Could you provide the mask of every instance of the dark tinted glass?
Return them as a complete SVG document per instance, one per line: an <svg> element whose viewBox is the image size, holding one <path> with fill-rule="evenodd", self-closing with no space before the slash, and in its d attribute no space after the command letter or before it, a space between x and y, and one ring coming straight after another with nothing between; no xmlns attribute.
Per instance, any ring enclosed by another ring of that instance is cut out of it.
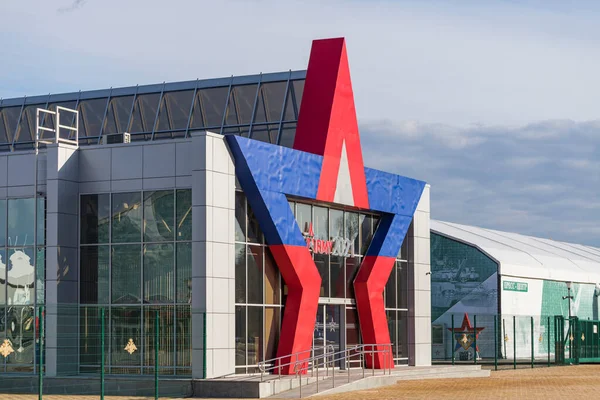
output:
<svg viewBox="0 0 600 400"><path fill-rule="evenodd" d="M298 81L293 81L293 89L295 96L293 106L294 104L295 118L296 120L298 117L298 111L299 113L302 98L305 82L304 80L296 80Z"/></svg>
<svg viewBox="0 0 600 400"><path fill-rule="evenodd" d="M254 125L252 128L251 138L255 140L262 141L267 143L276 144L277 140L279 125L277 124L269 124L267 125Z"/></svg>
<svg viewBox="0 0 600 400"><path fill-rule="evenodd" d="M281 133L279 140L279 145L284 147L293 148L294 140L296 132L296 123L288 123L283 125Z"/></svg>
<svg viewBox="0 0 600 400"><path fill-rule="evenodd" d="M178 303L191 304L191 285L192 263L192 256L191 243L177 243L176 266L176 294Z"/></svg>
<svg viewBox="0 0 600 400"><path fill-rule="evenodd" d="M108 98L97 99L83 100L79 105L79 137L96 137L100 135Z"/></svg>
<svg viewBox="0 0 600 400"><path fill-rule="evenodd" d="M189 115L194 93L193 89L188 91L168 92L164 94L161 104L157 124L156 131L161 131L183 129L187 129L188 119Z"/></svg>
<svg viewBox="0 0 600 400"><path fill-rule="evenodd" d="M235 249L235 303L246 303L246 246L242 244L236 244Z"/></svg>
<svg viewBox="0 0 600 400"><path fill-rule="evenodd" d="M201 108L194 108L193 122L192 127L198 127L202 126L211 127L220 127L222 123L223 111L224 113L228 91L228 87L221 87L217 88L203 89L198 91L198 99L201 105ZM200 110L202 111L202 115L197 115Z"/></svg>
<svg viewBox="0 0 600 400"><path fill-rule="evenodd" d="M353 283L359 268L361 260L360 258L353 257L351 258L346 258L345 262L346 272L346 283L347 281L346 290L346 298L355 299L354 292L354 287Z"/></svg>
<svg viewBox="0 0 600 400"><path fill-rule="evenodd" d="M144 302L149 303L169 303L174 301L175 280L174 259L174 251L173 244L153 244L144 246L144 277L143 281L144 295Z"/></svg>
<svg viewBox="0 0 600 400"><path fill-rule="evenodd" d="M320 292L320 297L330 297L329 288L329 255L325 254L314 254L314 261L322 280Z"/></svg>
<svg viewBox="0 0 600 400"><path fill-rule="evenodd" d="M81 233L80 238L81 244L109 243L110 205L110 194L95 194L93 195L85 195L81 196L80 215L80 227Z"/></svg>
<svg viewBox="0 0 600 400"><path fill-rule="evenodd" d="M177 225L176 230L177 233L176 240L192 240L192 192L188 189L176 190L176 221Z"/></svg>
<svg viewBox="0 0 600 400"><path fill-rule="evenodd" d="M262 84L258 99L254 123L270 122L279 122L280 120L285 98L287 82L283 81L281 82L274 82Z"/></svg>
<svg viewBox="0 0 600 400"><path fill-rule="evenodd" d="M235 240L241 242L246 242L246 199L244 193L236 191L235 198L235 211L236 221Z"/></svg>
<svg viewBox="0 0 600 400"><path fill-rule="evenodd" d="M6 293L7 287L6 283L7 275L7 270L6 265L7 267L8 262L6 258L6 254L4 249L0 248L0 306L7 305ZM0 334L2 334L4 330L4 323L0 322ZM5 309L2 307L0 307L0 321L4 317L2 313Z"/></svg>
<svg viewBox="0 0 600 400"><path fill-rule="evenodd" d="M37 104L39 105L26 106L22 114L18 129L15 138L15 143L21 143L25 142L34 141L34 138L36 126L36 118L37 108L45 108L45 104Z"/></svg>
<svg viewBox="0 0 600 400"><path fill-rule="evenodd" d="M80 249L80 299L81 303L90 304L109 304L109 250L108 246L82 246Z"/></svg>
<svg viewBox="0 0 600 400"><path fill-rule="evenodd" d="M104 123L103 134L121 133L128 131L128 125L134 96L113 97L110 101L106 119Z"/></svg>
<svg viewBox="0 0 600 400"><path fill-rule="evenodd" d="M262 351L263 347L263 307L248 307L248 345L247 349L248 365L255 365L263 359Z"/></svg>
<svg viewBox="0 0 600 400"><path fill-rule="evenodd" d="M35 228L34 221L34 216L35 212L34 207L34 198L29 198L25 199L8 199L8 245L21 247L26 246L30 246L34 244L34 232Z"/></svg>
<svg viewBox="0 0 600 400"><path fill-rule="evenodd" d="M0 247L2 247L6 245L6 223L7 201L5 200L0 200Z"/></svg>
<svg viewBox="0 0 600 400"><path fill-rule="evenodd" d="M265 252L265 304L280 304L280 291L280 275L276 264L272 257L271 252L267 249Z"/></svg>
<svg viewBox="0 0 600 400"><path fill-rule="evenodd" d="M248 246L247 255L247 274L248 296L248 303L255 304L263 304L263 267L264 263L263 259L264 247L256 246Z"/></svg>
<svg viewBox="0 0 600 400"><path fill-rule="evenodd" d="M346 284L344 274L344 258L337 256L330 256L330 270L331 292L331 297L344 298L345 296L345 290Z"/></svg>
<svg viewBox="0 0 600 400"><path fill-rule="evenodd" d="M170 241L174 240L174 206L174 193L171 189L166 191L144 192L144 241L149 242L166 241Z"/></svg>
<svg viewBox="0 0 600 400"><path fill-rule="evenodd" d="M385 302L386 308L397 308L396 301L397 296L396 287L396 268L393 268L385 287Z"/></svg>
<svg viewBox="0 0 600 400"><path fill-rule="evenodd" d="M112 303L130 304L139 303L141 299L141 245L120 245L112 246L112 272L111 276L112 284Z"/></svg>
<svg viewBox="0 0 600 400"><path fill-rule="evenodd" d="M141 242L141 228L142 218L141 195L138 191L133 193L117 193L113 194L112 203L112 243Z"/></svg>
<svg viewBox="0 0 600 400"><path fill-rule="evenodd" d="M110 337L110 360L113 366L120 366L124 367L128 366L128 368L113 368L110 372L119 374L121 373L138 374L140 373L142 341L141 326L141 307L115 307L110 310L111 321L110 325L112 330ZM124 348L130 342L136 346L137 350L130 355Z"/></svg>
<svg viewBox="0 0 600 400"><path fill-rule="evenodd" d="M21 106L11 107L3 108L2 111L3 120L2 129L4 129L4 133L7 142L12 143L13 138L17 127L19 117L21 110Z"/></svg>
<svg viewBox="0 0 600 400"><path fill-rule="evenodd" d="M235 341L236 349L235 364L236 366L240 365L241 366L246 365L246 343L247 339L246 330L246 307L236 306L235 309ZM236 283L237 285L237 278Z"/></svg>
<svg viewBox="0 0 600 400"><path fill-rule="evenodd" d="M234 102L233 106L237 117L237 122L233 122L235 125L236 123L243 124L249 124L251 121L254 108L255 98L256 98L257 84L250 85L234 86L232 89L232 94ZM230 120L228 119L228 125Z"/></svg>
<svg viewBox="0 0 600 400"><path fill-rule="evenodd" d="M151 93L149 94L139 95L136 100L133 112L130 128L130 133L136 133L143 132L148 133L153 131L157 108L158 108L158 103L160 99L160 93Z"/></svg>
<svg viewBox="0 0 600 400"><path fill-rule="evenodd" d="M396 262L397 270L397 280L398 302L398 308L408 308L408 264L405 262Z"/></svg>

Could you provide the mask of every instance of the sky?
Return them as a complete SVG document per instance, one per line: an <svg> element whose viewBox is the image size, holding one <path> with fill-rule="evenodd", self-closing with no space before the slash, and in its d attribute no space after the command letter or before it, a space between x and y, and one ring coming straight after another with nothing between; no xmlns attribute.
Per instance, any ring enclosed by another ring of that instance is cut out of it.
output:
<svg viewBox="0 0 600 400"><path fill-rule="evenodd" d="M432 218L539 236L600 247L600 195L600 103L600 51L600 3L591 1L524 0L520 1L496 0L395 1L391 0L222 0L218 1L96 0L0 0L2 51L0 58L0 98L205 78L306 69L312 39L343 36L346 40L366 165L427 181L431 186Z"/></svg>

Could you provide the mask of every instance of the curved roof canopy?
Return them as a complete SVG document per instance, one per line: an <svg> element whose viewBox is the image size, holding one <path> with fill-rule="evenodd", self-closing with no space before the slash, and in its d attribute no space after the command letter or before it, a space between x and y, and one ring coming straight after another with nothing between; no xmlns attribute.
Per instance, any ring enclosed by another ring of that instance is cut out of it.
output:
<svg viewBox="0 0 600 400"><path fill-rule="evenodd" d="M600 283L600 248L562 242L522 235L440 221L431 220L431 231L478 248L499 263L499 274L517 277L586 283Z"/></svg>

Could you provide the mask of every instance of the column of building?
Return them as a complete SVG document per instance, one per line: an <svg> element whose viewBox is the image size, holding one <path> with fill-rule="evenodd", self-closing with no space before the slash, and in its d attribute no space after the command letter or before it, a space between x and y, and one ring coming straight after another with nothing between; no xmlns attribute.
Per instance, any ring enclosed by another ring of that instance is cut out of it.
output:
<svg viewBox="0 0 600 400"><path fill-rule="evenodd" d="M193 369L192 373L194 378L213 378L233 373L235 369L235 248L235 167L223 136L207 132L192 135L193 156L192 167L193 246L192 251L192 326Z"/></svg>

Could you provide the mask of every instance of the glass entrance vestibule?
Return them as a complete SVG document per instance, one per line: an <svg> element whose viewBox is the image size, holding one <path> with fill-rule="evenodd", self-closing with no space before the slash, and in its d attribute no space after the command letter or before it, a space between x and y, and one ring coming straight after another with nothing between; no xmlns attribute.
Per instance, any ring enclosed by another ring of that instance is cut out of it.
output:
<svg viewBox="0 0 600 400"><path fill-rule="evenodd" d="M319 305L313 336L313 356L325 351L343 351L361 343L360 327L354 298L353 281L379 221L379 216L371 214L290 200L289 204L304 235L322 280ZM282 279L261 233L258 222L246 200L244 192L236 192L236 272L235 276L236 296L236 339L236 373L256 373L258 362L275 358L288 288ZM408 364L407 322L408 314L407 278L408 261L407 241L405 240L384 291L384 301L394 357L396 364Z"/></svg>

